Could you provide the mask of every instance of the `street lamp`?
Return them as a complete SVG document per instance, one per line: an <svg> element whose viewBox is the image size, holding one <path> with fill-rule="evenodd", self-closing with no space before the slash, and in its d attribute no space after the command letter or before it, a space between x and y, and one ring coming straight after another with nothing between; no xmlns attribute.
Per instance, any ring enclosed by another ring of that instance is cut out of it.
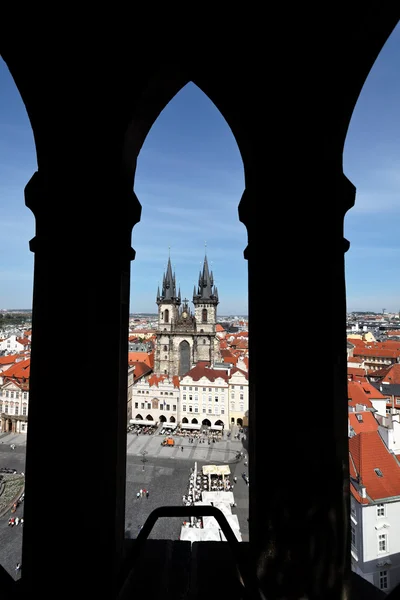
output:
<svg viewBox="0 0 400 600"><path fill-rule="evenodd" d="M148 452L146 450L142 450L141 452L142 456L142 463L143 461L142 471L146 470L145 469L145 462L148 460L144 457L146 456Z"/></svg>

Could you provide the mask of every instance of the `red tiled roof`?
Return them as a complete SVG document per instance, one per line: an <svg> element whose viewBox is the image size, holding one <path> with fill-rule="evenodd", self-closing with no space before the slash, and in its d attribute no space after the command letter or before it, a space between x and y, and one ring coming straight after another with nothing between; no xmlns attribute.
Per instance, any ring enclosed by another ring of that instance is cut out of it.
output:
<svg viewBox="0 0 400 600"><path fill-rule="evenodd" d="M371 348L365 347L363 348L355 348L353 353L356 357L358 355L368 357L396 358L400 355L400 350L398 349L377 348L375 347Z"/></svg>
<svg viewBox="0 0 400 600"><path fill-rule="evenodd" d="M347 362L353 363L357 363L359 364L363 362L360 358L352 356L350 356L347 358Z"/></svg>
<svg viewBox="0 0 400 600"><path fill-rule="evenodd" d="M349 413L348 418L349 418L349 422L353 429L356 434L366 431L377 431L379 424L375 417L373 413L369 411L364 411L359 413ZM362 423L357 419L357 415L362 417Z"/></svg>
<svg viewBox="0 0 400 600"><path fill-rule="evenodd" d="M350 472L354 478L360 476L362 485L366 487L367 495L374 501L396 496L400 496L400 468L392 454L387 449L382 439L377 431L362 432L349 439ZM374 469L379 469L383 476L379 476Z"/></svg>
<svg viewBox="0 0 400 600"><path fill-rule="evenodd" d="M10 378L23 379L21 378L29 379L30 373L30 358L22 361L16 362L10 367L1 373L1 376Z"/></svg>
<svg viewBox="0 0 400 600"><path fill-rule="evenodd" d="M151 373L152 369L149 365L143 362L137 361L131 364L134 364L134 370L133 374L134 378L134 382L136 381L145 375Z"/></svg>
<svg viewBox="0 0 400 600"><path fill-rule="evenodd" d="M202 377L206 377L209 381L214 382L218 378L223 378L226 382L228 379L228 375L227 370L223 370L213 369L209 367L210 362L202 361L196 364L196 366L186 373L185 376L189 376L195 381L199 381Z"/></svg>
<svg viewBox="0 0 400 600"><path fill-rule="evenodd" d="M368 382L364 381L360 382L356 381L348 381L348 400L349 398L348 406L354 406L357 404L361 404L371 408L373 407L370 399L386 399L377 389Z"/></svg>
<svg viewBox="0 0 400 600"><path fill-rule="evenodd" d="M216 332L225 332L225 330L218 322L216 325Z"/></svg>
<svg viewBox="0 0 400 600"><path fill-rule="evenodd" d="M129 365L131 365L137 362L143 362L147 364L153 369L154 367L154 352L129 352L128 355L128 361Z"/></svg>

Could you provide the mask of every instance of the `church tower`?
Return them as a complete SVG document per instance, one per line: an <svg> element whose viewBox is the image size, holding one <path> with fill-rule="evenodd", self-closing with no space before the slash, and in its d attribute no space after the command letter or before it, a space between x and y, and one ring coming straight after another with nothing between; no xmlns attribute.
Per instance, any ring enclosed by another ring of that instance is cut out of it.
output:
<svg viewBox="0 0 400 600"><path fill-rule="evenodd" d="M181 295L180 290L176 293L175 274L172 274L170 259L168 261L167 270L163 277L162 291L157 290L158 320L158 328L155 353L154 372L159 375L166 374L170 377L177 375L182 376L200 361L207 361L211 366L216 362L221 362L221 357L218 339L216 335L216 328L218 293L213 281L213 274L209 272L207 257L205 257L203 269L199 277L198 289L194 288L193 302L195 306L195 313L193 314L188 305L188 300L184 299L181 307Z"/></svg>

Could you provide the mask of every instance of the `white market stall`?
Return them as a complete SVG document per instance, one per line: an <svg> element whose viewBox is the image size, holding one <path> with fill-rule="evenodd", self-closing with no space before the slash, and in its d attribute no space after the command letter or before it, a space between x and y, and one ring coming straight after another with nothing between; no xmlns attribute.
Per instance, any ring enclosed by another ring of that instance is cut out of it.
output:
<svg viewBox="0 0 400 600"><path fill-rule="evenodd" d="M143 425L151 426L155 426L157 423L156 421L152 420L146 420L130 419L130 424Z"/></svg>
<svg viewBox="0 0 400 600"><path fill-rule="evenodd" d="M201 426L200 424L188 423L184 423L180 425L180 428L183 429L200 430Z"/></svg>

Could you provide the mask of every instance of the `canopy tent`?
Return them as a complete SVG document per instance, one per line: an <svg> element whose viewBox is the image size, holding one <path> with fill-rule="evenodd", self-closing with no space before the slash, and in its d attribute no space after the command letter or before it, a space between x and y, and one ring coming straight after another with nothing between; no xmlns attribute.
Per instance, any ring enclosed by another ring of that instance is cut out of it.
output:
<svg viewBox="0 0 400 600"><path fill-rule="evenodd" d="M233 532L238 541L240 542L242 541L242 537L240 531L235 529L233 529ZM225 536L222 531L223 530L219 530L220 540L223 541L227 541Z"/></svg>
<svg viewBox="0 0 400 600"><path fill-rule="evenodd" d="M227 504L229 503L221 502L216 502L215 504L214 502L214 507L219 509L226 516L231 516L232 514L230 507L231 506Z"/></svg>
<svg viewBox="0 0 400 600"><path fill-rule="evenodd" d="M222 502L227 503L230 507L234 502L234 496L232 492L228 491L206 491L201 493L202 501L208 503L210 502L214 504Z"/></svg>
<svg viewBox="0 0 400 600"><path fill-rule="evenodd" d="M216 528L210 528L206 529L203 529L197 530L201 532L201 541L221 541L219 530Z"/></svg>
<svg viewBox="0 0 400 600"><path fill-rule="evenodd" d="M150 426L151 425L156 425L157 423L156 421L152 420L144 420L130 419L130 424L146 425Z"/></svg>
<svg viewBox="0 0 400 600"><path fill-rule="evenodd" d="M212 430L223 430L223 426L219 425L211 425L209 428Z"/></svg>
<svg viewBox="0 0 400 600"><path fill-rule="evenodd" d="M213 517L204 517L202 518L203 524L203 528L205 529L214 528L219 529L220 527L218 521Z"/></svg>
<svg viewBox="0 0 400 600"><path fill-rule="evenodd" d="M180 425L181 429L194 429L198 430L202 427L201 426L200 424L188 423L184 423Z"/></svg>
<svg viewBox="0 0 400 600"><path fill-rule="evenodd" d="M163 422L162 425L163 428L167 428L174 429L177 427L177 423Z"/></svg>
<svg viewBox="0 0 400 600"><path fill-rule="evenodd" d="M202 530L198 528L192 527L188 527L182 526L181 528L180 539L182 541L191 541L189 542L201 541L201 534Z"/></svg>
<svg viewBox="0 0 400 600"><path fill-rule="evenodd" d="M202 468L203 475L229 475L231 472L229 466L230 465L204 465Z"/></svg>

